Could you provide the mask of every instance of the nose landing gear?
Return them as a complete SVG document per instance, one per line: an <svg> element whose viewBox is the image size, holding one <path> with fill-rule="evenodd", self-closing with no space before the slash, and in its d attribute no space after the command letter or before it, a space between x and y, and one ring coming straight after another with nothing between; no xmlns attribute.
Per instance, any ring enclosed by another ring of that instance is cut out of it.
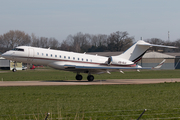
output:
<svg viewBox="0 0 180 120"><path fill-rule="evenodd" d="M13 68L12 71L15 72L17 71L16 68Z"/></svg>
<svg viewBox="0 0 180 120"><path fill-rule="evenodd" d="M13 64L14 68L13 67L12 71L15 72L18 70L16 68L17 64L15 60L14 62L14 66Z"/></svg>

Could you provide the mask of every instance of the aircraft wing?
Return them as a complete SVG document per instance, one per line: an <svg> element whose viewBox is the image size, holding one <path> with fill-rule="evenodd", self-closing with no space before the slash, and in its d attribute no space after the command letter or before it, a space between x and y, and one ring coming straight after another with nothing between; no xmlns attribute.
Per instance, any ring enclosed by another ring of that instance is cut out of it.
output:
<svg viewBox="0 0 180 120"><path fill-rule="evenodd" d="M101 66L71 66L65 65L66 68L70 68L81 69L95 69L95 70L99 69L104 70L116 70L129 69L153 69L150 67L115 67Z"/></svg>
<svg viewBox="0 0 180 120"><path fill-rule="evenodd" d="M109 73L110 75L110 71L121 71L127 69L125 70L130 69L128 70L132 69L131 70L148 69L153 69L150 67L145 67L147 68L143 67L143 68L139 66L137 67L119 67L103 66L78 66L68 65L64 65L65 70L70 71L78 72L87 73L89 72L93 74Z"/></svg>
<svg viewBox="0 0 180 120"><path fill-rule="evenodd" d="M112 66L100 65L96 65L76 64L69 62L70 63L64 62L54 62L48 65L51 67L58 69L62 69L68 71L87 73L90 72L96 74L103 73L108 71L112 71L127 70L135 70L150 69L148 70L153 69L158 69L162 66L165 61L164 59L161 63L160 63L155 67L142 67L138 65L137 65L134 67L124 67Z"/></svg>
<svg viewBox="0 0 180 120"><path fill-rule="evenodd" d="M69 64L64 65L64 67L66 70L75 71L90 71L94 73L96 73L104 71L108 71L123 70L136 70L147 69L151 70L149 69L157 69L161 68L161 67L164 63L166 60L165 58L163 61L156 66L154 67L142 67L138 65L137 65L134 67L121 67L105 66L89 66L73 65L67 65Z"/></svg>

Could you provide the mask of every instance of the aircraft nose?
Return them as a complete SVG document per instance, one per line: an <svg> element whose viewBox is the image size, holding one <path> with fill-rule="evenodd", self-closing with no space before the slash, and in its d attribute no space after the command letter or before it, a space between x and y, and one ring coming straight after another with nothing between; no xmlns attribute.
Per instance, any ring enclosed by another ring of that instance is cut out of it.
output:
<svg viewBox="0 0 180 120"><path fill-rule="evenodd" d="M4 53L0 55L1 57L5 57L6 55L6 53Z"/></svg>
<svg viewBox="0 0 180 120"><path fill-rule="evenodd" d="M8 59L12 56L11 55L9 52L6 52L2 54L1 57Z"/></svg>

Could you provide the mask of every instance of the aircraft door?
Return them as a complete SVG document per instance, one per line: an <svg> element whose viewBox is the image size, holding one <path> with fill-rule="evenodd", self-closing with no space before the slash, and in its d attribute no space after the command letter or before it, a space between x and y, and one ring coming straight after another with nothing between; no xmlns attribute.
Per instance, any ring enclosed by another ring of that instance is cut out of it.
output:
<svg viewBox="0 0 180 120"><path fill-rule="evenodd" d="M33 61L34 53L34 49L30 48L28 50L28 58L29 56L28 61L31 62Z"/></svg>

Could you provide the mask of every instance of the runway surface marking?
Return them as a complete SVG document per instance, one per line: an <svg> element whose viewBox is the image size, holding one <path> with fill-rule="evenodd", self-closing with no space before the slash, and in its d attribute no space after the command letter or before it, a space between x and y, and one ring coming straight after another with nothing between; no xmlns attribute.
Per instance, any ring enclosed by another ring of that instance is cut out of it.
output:
<svg viewBox="0 0 180 120"><path fill-rule="evenodd" d="M73 80L62 80L50 81L52 80L46 81L0 81L0 86L50 86L67 85L105 85L122 84L152 84L157 83L174 82L180 82L180 78L175 78L177 79L171 78L173 79L116 79L100 80L94 80L93 82L89 82L86 80L79 81Z"/></svg>

